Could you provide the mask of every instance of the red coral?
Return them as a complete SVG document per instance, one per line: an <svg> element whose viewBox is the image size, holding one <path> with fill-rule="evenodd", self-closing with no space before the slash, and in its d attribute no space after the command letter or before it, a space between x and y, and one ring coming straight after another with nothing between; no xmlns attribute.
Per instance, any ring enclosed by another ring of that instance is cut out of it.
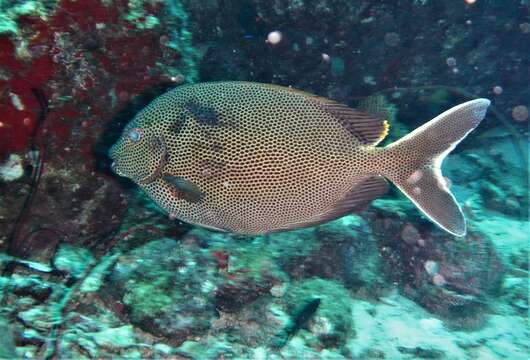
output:
<svg viewBox="0 0 530 360"><path fill-rule="evenodd" d="M82 119L92 119L92 124L105 122L111 119L118 107L148 87L161 81L162 76L156 65L157 58L161 60L164 49L158 40L161 35L162 28L137 30L123 18L128 10L127 1L123 0L114 1L108 5L98 1L87 2L63 0L47 22L37 17L26 16L19 18L18 22L28 40L27 52L23 60L17 57L15 44L7 37L0 37L0 74L5 74L4 79L0 78L0 93L9 95L1 97L0 110L3 115L0 126L0 155L8 152L24 150L28 145L35 121L40 109L31 89L40 87L51 100L51 110L46 122L49 131L58 142L52 145L58 150L72 139L72 132L86 131L93 140L97 136L91 127L80 127ZM12 100L11 92L23 103L24 109L18 109ZM159 11L161 7L148 5L145 10L149 13ZM67 101L57 101L66 97L72 97ZM104 126L96 126L100 131Z"/></svg>
<svg viewBox="0 0 530 360"><path fill-rule="evenodd" d="M43 125L36 134L35 142L39 144L40 153L45 155L41 181L36 186L34 200L20 221L20 235L12 241L14 255L29 256L50 253L50 244L42 229L57 229L63 233L77 235L67 241L88 245L97 244L118 226L126 205L117 184L110 182L106 175L96 171L94 151L97 140L109 123L124 104L151 86L166 81L161 66L177 66L179 57L159 39L165 30L163 24L152 29L138 29L125 19L128 9L127 0L103 1L84 1L62 0L54 12L45 20L36 17L26 16L18 18L20 33L15 41L4 35L0 37L0 155L27 150L41 111L42 101L34 96L35 90L49 100L49 108ZM151 14L158 8L148 6L145 14Z"/></svg>
<svg viewBox="0 0 530 360"><path fill-rule="evenodd" d="M218 269L224 271L228 270L229 256L230 255L226 252L222 251L214 251L212 254L216 260L217 261Z"/></svg>

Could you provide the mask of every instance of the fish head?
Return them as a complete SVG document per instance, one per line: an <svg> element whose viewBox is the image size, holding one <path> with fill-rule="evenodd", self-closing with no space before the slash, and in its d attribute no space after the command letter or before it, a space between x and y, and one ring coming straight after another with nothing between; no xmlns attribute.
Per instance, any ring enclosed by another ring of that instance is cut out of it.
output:
<svg viewBox="0 0 530 360"><path fill-rule="evenodd" d="M140 185L146 185L156 180L162 176L163 170L169 159L169 154L162 134L156 126L150 126L150 121L143 121L141 116L132 120L125 128L119 140L110 148L109 155L113 161L111 167L116 174L122 176L127 177Z"/></svg>

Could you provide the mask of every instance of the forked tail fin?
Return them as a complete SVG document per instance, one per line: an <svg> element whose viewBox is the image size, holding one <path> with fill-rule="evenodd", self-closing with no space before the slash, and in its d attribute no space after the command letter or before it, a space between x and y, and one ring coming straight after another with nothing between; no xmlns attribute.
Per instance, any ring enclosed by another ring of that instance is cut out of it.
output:
<svg viewBox="0 0 530 360"><path fill-rule="evenodd" d="M422 212L435 223L445 230L456 236L464 236L466 232L466 226L463 214L455 198L449 189L440 169L443 160L467 134L473 130L485 116L490 101L486 99L477 99L456 106L446 111L385 148L387 165L383 175L393 182Z"/></svg>

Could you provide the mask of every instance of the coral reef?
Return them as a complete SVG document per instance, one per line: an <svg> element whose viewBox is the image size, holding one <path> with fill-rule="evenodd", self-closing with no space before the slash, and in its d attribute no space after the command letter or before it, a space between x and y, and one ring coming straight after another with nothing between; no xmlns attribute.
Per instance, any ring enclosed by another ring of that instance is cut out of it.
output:
<svg viewBox="0 0 530 360"><path fill-rule="evenodd" d="M210 322L215 316L215 307L212 299L219 282L215 275L217 269L214 257L205 249L201 249L194 241L188 241L182 244L170 239L161 239L149 243L121 256L117 261L105 284L105 291L112 297L111 301L123 304L132 323L156 335L163 336L178 344L190 337L204 334L210 327Z"/></svg>
<svg viewBox="0 0 530 360"><path fill-rule="evenodd" d="M127 206L122 189L108 177L106 152L119 128L128 121L132 111L168 85L196 79L194 55L187 28L187 15L177 3L165 8L162 2L124 1L104 1L84 2L65 0L24 3L1 1L5 12L1 15L9 20L10 28L0 31L1 54L0 59L0 92L10 96L3 96L0 104L3 115L0 125L0 159L10 154L5 167L12 163L13 156L19 156L20 169L24 169L25 176L18 171L17 182L2 182L2 210L0 214L1 244L14 255L27 257L40 253L40 259L49 259L59 240L91 247L100 246L100 254L107 250L100 239L111 236L118 229ZM2 171L4 180L15 177L12 165L11 171Z"/></svg>
<svg viewBox="0 0 530 360"><path fill-rule="evenodd" d="M378 247L390 279L401 287L403 294L413 299L434 313L443 317L453 326L457 328L478 327L484 315L483 306L488 303L488 298L499 294L505 273L505 267L496 253L492 243L485 236L472 233L468 234L465 239L457 240L423 224L413 225L406 220L414 216L409 212L403 212L403 217L396 216L395 208L385 200L379 200L373 223L374 234L379 240ZM401 209L410 209L408 205L400 204Z"/></svg>
<svg viewBox="0 0 530 360"><path fill-rule="evenodd" d="M450 2L430 1L299 0L295 1L96 0L91 2L68 0L0 1L0 297L0 358L303 359L349 359L400 358L461 359L494 358L526 359L530 351L528 321L528 85L528 4L523 1L508 5L503 1ZM468 236L461 238L446 235L425 219L395 188L364 211L317 227L257 237L246 237L211 231L167 219L152 202L130 184L110 176L107 151L129 119L151 99L172 86L187 82L240 79L290 85L360 107L378 99L393 109L390 142L456 103L478 95L492 98L494 105L485 122L450 155L442 168L468 220Z"/></svg>

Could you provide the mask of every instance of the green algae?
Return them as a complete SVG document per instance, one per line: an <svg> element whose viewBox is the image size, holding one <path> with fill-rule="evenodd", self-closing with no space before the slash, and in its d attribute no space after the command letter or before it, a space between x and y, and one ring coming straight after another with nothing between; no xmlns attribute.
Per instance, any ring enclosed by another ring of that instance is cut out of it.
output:
<svg viewBox="0 0 530 360"><path fill-rule="evenodd" d="M288 264L295 258L305 258L308 254L315 249L318 243L312 233L313 229L302 230L279 234L272 234L268 236L249 237L238 239L229 235L221 242L212 244L212 248L218 250L224 250L229 252L230 258L229 266L231 271L243 270L252 278L258 281L263 280L263 274L267 274L280 279L287 279L281 264Z"/></svg>
<svg viewBox="0 0 530 360"><path fill-rule="evenodd" d="M0 34L6 34L17 35L20 31L17 20L21 16L34 16L46 20L55 9L58 3L58 0L24 1L0 0Z"/></svg>
<svg viewBox="0 0 530 360"><path fill-rule="evenodd" d="M135 344L135 338L132 325L127 325L117 328L111 328L103 330L99 332L86 334L93 338L96 344L100 346L115 347L127 347L131 346Z"/></svg>
<svg viewBox="0 0 530 360"><path fill-rule="evenodd" d="M169 292L166 289L169 283L169 278L160 277L156 279L146 279L146 281L140 281L130 284L129 292L125 294L123 302L131 308L131 318L136 321L141 321L148 317L157 317L158 315L167 311L174 300L166 294Z"/></svg>
<svg viewBox="0 0 530 360"><path fill-rule="evenodd" d="M60 247L55 258L54 263L55 268L69 274L74 277L78 278L83 275L90 265L94 263L94 258L90 251L84 248L72 246L68 244L62 244Z"/></svg>
<svg viewBox="0 0 530 360"><path fill-rule="evenodd" d="M128 5L129 12L123 17L137 28L143 30L148 29L152 29L160 25L160 21L157 17L150 14L146 14L144 6L145 2L144 0L129 0Z"/></svg>

